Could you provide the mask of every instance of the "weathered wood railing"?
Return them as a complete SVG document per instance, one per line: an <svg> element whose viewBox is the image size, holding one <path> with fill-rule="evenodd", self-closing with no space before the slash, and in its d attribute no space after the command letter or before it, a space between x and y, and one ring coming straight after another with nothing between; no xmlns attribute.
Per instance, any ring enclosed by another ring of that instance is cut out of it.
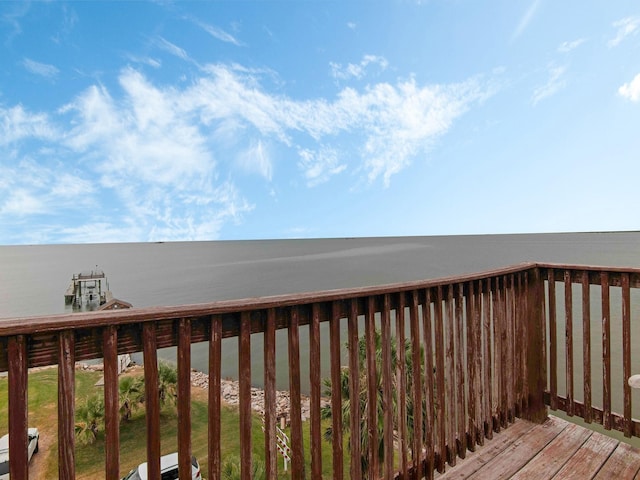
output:
<svg viewBox="0 0 640 480"><path fill-rule="evenodd" d="M524 264L494 271L437 280L194 305L0 320L0 371L9 371L9 396L10 470L12 479L29 477L26 448L28 367L59 365L58 437L60 478L74 478L74 362L103 357L105 370L105 479L119 479L119 430L117 354L143 351L145 368L147 451L150 478L159 478L160 443L157 348L177 346L178 374L178 438L180 478L191 478L190 344L209 341L209 399L208 478L220 478L221 463L220 400L222 338L238 337L241 459L243 478L250 478L252 450L251 363L264 361L265 417L265 460L268 478L277 478L275 411L276 354L276 330L287 329L293 478L320 478L322 472L321 359L329 355L331 385L342 385L343 368L349 368L348 392L335 387L331 395L333 477L427 478L453 464L519 416L540 422L546 417L546 404L632 435L638 435L638 423L632 420L629 388L624 386L624 416L611 412L611 358L609 342L610 316L603 319L603 409L591 406L591 363L585 360L584 401L574 399L572 284L602 285L602 310L608 311L610 286L622 288L623 375L630 376L630 288L640 286L640 271L530 264ZM557 281L565 284L566 366L566 396L558 394L558 348ZM310 466L304 462L301 410L301 371L307 372L310 380ZM584 358L590 359L590 296L586 292L583 305ZM259 358L251 358L252 333L264 334L264 354ZM351 403L349 421L342 419L342 395L362 399ZM329 352L321 351L321 322L328 322ZM301 336L308 339L308 363L302 361ZM343 449L343 430L349 437L348 456ZM364 337L366 347L361 358L357 342ZM376 335L382 348L376 350Z"/></svg>
<svg viewBox="0 0 640 480"><path fill-rule="evenodd" d="M626 437L640 436L640 422L632 418L632 395L627 380L632 374L632 353L636 354L636 369L640 368L637 364L639 351L637 339L632 350L631 331L633 319L637 318L639 302L632 303L633 290L640 288L640 269L581 267L562 265L539 265L542 275L547 281L548 344L549 352L549 390L545 392L545 401L554 410L564 411L567 415L581 417L587 423L597 423L603 425L605 429L623 432ZM621 414L613 411L612 395L618 402L617 408L621 407ZM636 308L634 317L632 307Z"/></svg>

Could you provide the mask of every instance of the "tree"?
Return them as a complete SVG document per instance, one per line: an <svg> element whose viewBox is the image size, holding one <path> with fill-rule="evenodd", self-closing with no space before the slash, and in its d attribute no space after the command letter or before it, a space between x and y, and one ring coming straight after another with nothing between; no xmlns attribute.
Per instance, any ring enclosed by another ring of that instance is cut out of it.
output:
<svg viewBox="0 0 640 480"><path fill-rule="evenodd" d="M358 382L359 388L358 396L360 425L361 462L363 473L367 475L369 463L368 453L369 449L368 418L369 398L367 392L368 382L367 378L366 355L367 344L365 336L361 336L358 340L358 358L360 377ZM382 341L380 333L377 329L374 333L375 351L375 367L377 399L377 415L378 444L376 449L381 469L384 461L383 408L383 398L384 394L382 380ZM342 407L343 429L345 433L350 434L351 405L352 401L350 397L350 372L349 367L342 367L339 388L342 400ZM404 345L405 355L405 377L407 390L411 391L413 387L413 367L410 342L407 338ZM392 384L392 404L394 424L394 430L397 430L397 377L394 373L391 380ZM391 366L393 373L397 370L399 358L396 337L391 337ZM413 395L407 395L407 423L410 434L413 429ZM333 390L330 379L324 379L325 395L331 397ZM322 408L322 418L331 418L332 414L331 405L329 404ZM333 437L332 427L328 427L325 431L325 439L331 442ZM423 362L421 359L420 365L421 371Z"/></svg>
<svg viewBox="0 0 640 480"><path fill-rule="evenodd" d="M100 423L104 417L105 413L104 401L102 397L98 395L86 398L84 403L79 406L76 410L76 422L75 429L76 435L80 443L85 444L93 444L97 438Z"/></svg>
<svg viewBox="0 0 640 480"><path fill-rule="evenodd" d="M138 407L144 398L144 384L143 377L139 376L123 376L119 382L119 399L121 416L121 420L128 421L131 417L134 409Z"/></svg>
<svg viewBox="0 0 640 480"><path fill-rule="evenodd" d="M175 405L177 398L177 384L178 374L176 368L166 363L160 362L158 366L158 392L161 406L164 406L168 402Z"/></svg>

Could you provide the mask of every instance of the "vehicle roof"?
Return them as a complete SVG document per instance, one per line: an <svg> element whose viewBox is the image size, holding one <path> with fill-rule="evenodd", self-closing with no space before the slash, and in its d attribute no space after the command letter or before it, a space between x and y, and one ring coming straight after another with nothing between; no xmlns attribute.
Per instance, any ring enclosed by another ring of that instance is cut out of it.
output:
<svg viewBox="0 0 640 480"><path fill-rule="evenodd" d="M160 467L161 473L168 469L169 469L178 465L178 453L174 452L160 457ZM139 465L138 469L139 475L143 478L147 478L147 473L148 467L146 462Z"/></svg>

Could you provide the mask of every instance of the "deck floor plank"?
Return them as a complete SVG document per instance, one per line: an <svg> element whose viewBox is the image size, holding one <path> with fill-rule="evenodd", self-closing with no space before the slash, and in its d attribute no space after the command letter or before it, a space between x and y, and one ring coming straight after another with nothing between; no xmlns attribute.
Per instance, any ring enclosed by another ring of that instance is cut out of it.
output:
<svg viewBox="0 0 640 480"><path fill-rule="evenodd" d="M590 437L592 432L574 424L570 424L563 430L534 457L525 465L512 476L513 480L536 480L542 478L552 478L571 458Z"/></svg>
<svg viewBox="0 0 640 480"><path fill-rule="evenodd" d="M476 472L468 477L470 479L485 480L489 478L496 480L505 479L509 479L525 465L569 425L555 417L549 417L543 424L537 425L528 432L526 436L519 439Z"/></svg>
<svg viewBox="0 0 640 480"><path fill-rule="evenodd" d="M444 473L435 475L436 480L488 479L541 480L633 480L640 480L640 450L623 442L555 417L551 415L542 425L534 424L517 418L515 423L494 436L492 440L485 441L485 445L468 454L466 459L459 461L455 467L449 468Z"/></svg>
<svg viewBox="0 0 640 480"><path fill-rule="evenodd" d="M553 478L553 480L587 480L593 478L607 461L620 442L617 440L596 432L595 431L576 453Z"/></svg>
<svg viewBox="0 0 640 480"><path fill-rule="evenodd" d="M594 477L594 480L608 480L612 479L621 480L631 480L635 478L640 470L640 450L625 443L620 442L607 461Z"/></svg>
<svg viewBox="0 0 640 480"><path fill-rule="evenodd" d="M476 452L469 452L465 460L459 463L454 467L449 468L442 474L436 473L435 478L439 480L465 479L481 468L488 462L494 458L501 452L525 435L536 426L533 424L516 418L515 423L508 428L503 430L499 433L494 434L493 439L489 442L485 441L485 448L476 447Z"/></svg>

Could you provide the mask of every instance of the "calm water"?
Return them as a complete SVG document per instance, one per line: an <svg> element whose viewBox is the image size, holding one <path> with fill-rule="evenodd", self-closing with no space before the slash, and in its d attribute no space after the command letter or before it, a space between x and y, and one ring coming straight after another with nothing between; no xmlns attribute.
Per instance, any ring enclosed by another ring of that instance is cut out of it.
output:
<svg viewBox="0 0 640 480"><path fill-rule="evenodd" d="M138 307L208 302L216 300L381 284L446 276L479 271L529 261L640 267L640 232L626 233L502 235L253 241L34 246L0 246L0 318L61 313L72 311L64 305L63 295L73 274L98 267L106 272L113 295ZM225 340L223 368L223 376L235 377L237 362L236 340ZM254 336L253 383L260 385L262 378L260 336ZM193 368L207 370L207 344L193 346ZM286 372L286 336L278 336L280 370ZM286 388L286 375L278 375L279 388ZM172 358L170 350L161 352L162 357Z"/></svg>

